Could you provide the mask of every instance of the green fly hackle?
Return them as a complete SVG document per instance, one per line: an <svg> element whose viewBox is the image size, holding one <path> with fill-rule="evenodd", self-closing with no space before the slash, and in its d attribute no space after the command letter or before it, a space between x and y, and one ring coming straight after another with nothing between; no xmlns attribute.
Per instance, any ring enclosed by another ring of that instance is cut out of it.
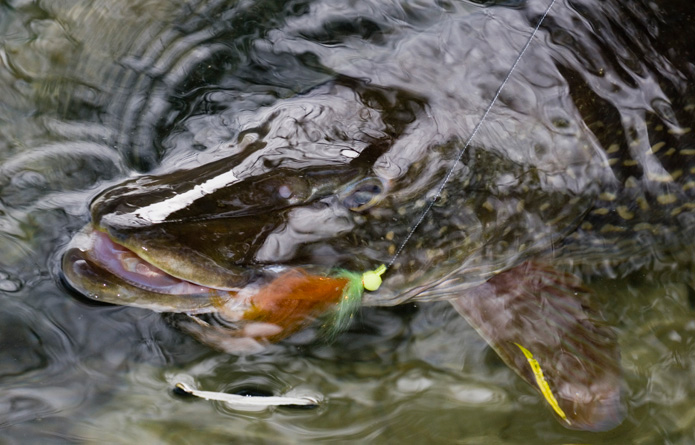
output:
<svg viewBox="0 0 695 445"><path fill-rule="evenodd" d="M377 269L361 274L342 269L337 271L333 276L336 278L345 279L347 282L343 289L340 299L329 321L323 325L326 337L330 340L335 339L339 333L345 331L349 326L361 304L363 294L365 290L372 291L376 291L380 286L382 281L381 276L386 270L386 266L382 264Z"/></svg>

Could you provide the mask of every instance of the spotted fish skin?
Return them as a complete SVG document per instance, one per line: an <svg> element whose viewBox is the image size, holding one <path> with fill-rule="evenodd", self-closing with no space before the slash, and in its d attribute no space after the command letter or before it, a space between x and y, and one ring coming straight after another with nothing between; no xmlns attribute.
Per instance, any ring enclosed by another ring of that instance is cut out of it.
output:
<svg viewBox="0 0 695 445"><path fill-rule="evenodd" d="M650 19L645 4L638 2L631 8L623 5L606 5L606 10L594 10L585 2L573 2L579 15L603 30L599 35L587 40L572 40L574 50L585 54L592 53L592 71L568 71L576 65L563 68L575 106L600 145L614 181L595 196L593 204L577 229L565 242L565 252L559 256L573 263L602 264L604 272L625 273L654 262L655 257L689 248L695 222L695 103L693 72L687 65L692 56L685 39L693 37L670 26L662 26L656 31L645 26ZM610 24L611 18L607 11L631 18L621 22L625 28L621 32ZM678 2L668 9L672 21L689 12ZM684 48L679 57L664 57L678 47ZM600 46L608 47L609 51L592 51ZM680 255L687 261L691 261L690 255ZM625 70L625 64L632 68L632 72ZM630 51L625 55L626 46Z"/></svg>
<svg viewBox="0 0 695 445"><path fill-rule="evenodd" d="M549 46L571 100L566 107L576 109L578 121L557 117L546 121L555 134L570 133L578 138L573 148L543 145L544 136L533 129L517 134L521 140L531 140L534 150L521 162L523 173L509 171L493 156L497 148L486 146L486 135L473 140L461 163L479 174L458 183L454 178L444 191L445 197L457 209L489 209L488 222L500 217L494 207L506 197L504 187L495 188L507 174L519 178L526 174L547 174L535 184L509 182L508 187L518 190L558 190L558 196L520 196L505 207L522 209L515 215L523 219L540 214L539 222L528 219L517 227L534 227L535 240L516 232L509 246L516 246L521 253L514 261L519 262L539 252L533 246L546 248L545 255L559 265L580 270L587 275L624 275L658 261L692 261L691 241L695 224L695 75L689 65L692 55L685 41L693 36L666 25L656 31L644 25L653 19L647 5L638 1L629 7L618 2L598 5L590 1L560 2L559 9L566 8L572 13L550 11L552 24L545 24L552 36ZM680 3L661 12L664 20L679 21L678 16L691 14L686 5ZM420 239L437 229L437 221L445 221L446 217L433 215L430 226L420 231L417 242L422 246L433 245ZM479 188L489 193L486 199L471 205L464 201ZM564 205L575 209L563 217L541 216ZM447 276L445 288L449 291L462 288L455 277ZM419 298L441 296L436 289L419 290ZM503 91L500 106L514 105L514 101L505 100ZM554 155L566 164L551 167ZM482 133L496 125L483 123ZM553 174L554 168L565 169L565 174ZM495 263L492 253L482 262ZM509 224L511 211L501 217ZM475 281L475 276L469 275L465 282ZM519 69L525 73L523 58ZM485 221L479 211L477 221ZM553 230L558 236L547 236ZM601 30L595 34L588 28Z"/></svg>

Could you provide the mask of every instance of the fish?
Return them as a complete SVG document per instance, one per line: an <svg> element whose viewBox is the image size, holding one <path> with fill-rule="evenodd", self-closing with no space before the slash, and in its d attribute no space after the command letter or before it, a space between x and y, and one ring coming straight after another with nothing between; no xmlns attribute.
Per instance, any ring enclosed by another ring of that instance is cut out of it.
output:
<svg viewBox="0 0 695 445"><path fill-rule="evenodd" d="M90 204L90 223L74 237L62 256L62 274L70 286L93 300L179 314L176 325L204 343L230 353L253 353L316 322L329 329L352 318L355 307L341 309L348 285L383 265L380 285L361 294L357 305L374 306L446 300L475 328L510 368L537 390L564 427L603 432L621 424L626 414L617 334L604 321L582 276L624 276L641 268L692 260L692 239L695 226L695 161L693 72L686 55L663 52L685 37L663 26L657 32L644 25L644 17L654 17L642 4L631 8L616 1L569 0L557 2L529 1L524 9L497 7L492 14L459 14L422 25L426 32L392 28L402 42L398 49L367 40L355 47L329 48L311 39L290 48L277 41L275 50L297 55L311 52L334 78L257 110L237 138L218 147L207 162L188 168L171 167L134 177L100 192ZM439 62L436 67L418 62L434 52Z"/></svg>

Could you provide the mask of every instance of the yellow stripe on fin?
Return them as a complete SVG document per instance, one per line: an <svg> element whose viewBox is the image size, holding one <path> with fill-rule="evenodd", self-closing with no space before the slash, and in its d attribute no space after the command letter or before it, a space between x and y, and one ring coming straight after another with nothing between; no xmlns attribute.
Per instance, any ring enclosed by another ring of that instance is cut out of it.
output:
<svg viewBox="0 0 695 445"><path fill-rule="evenodd" d="M563 410L561 409L550 388L544 376L539 363L533 356L531 352L518 343L514 343L522 352L528 361L530 365L538 386L546 400L560 417L569 424L571 424Z"/></svg>

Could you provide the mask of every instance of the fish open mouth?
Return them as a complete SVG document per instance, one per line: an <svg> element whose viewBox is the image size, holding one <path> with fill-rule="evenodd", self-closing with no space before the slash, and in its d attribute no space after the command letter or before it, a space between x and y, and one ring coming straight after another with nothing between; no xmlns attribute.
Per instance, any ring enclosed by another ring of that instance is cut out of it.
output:
<svg viewBox="0 0 695 445"><path fill-rule="evenodd" d="M178 278L149 263L131 250L115 242L107 234L89 225L73 238L63 258L63 272L69 284L77 290L93 299L110 303L144 307L155 310L196 313L212 311L212 298L219 304L237 294L237 290L220 289Z"/></svg>
<svg viewBox="0 0 695 445"><path fill-rule="evenodd" d="M92 231L93 246L92 253L94 259L98 262L108 271L134 286L154 292L178 295L187 294L202 294L211 292L216 289L177 278L167 273L141 258L132 251L123 246L112 241L105 233L98 231Z"/></svg>

